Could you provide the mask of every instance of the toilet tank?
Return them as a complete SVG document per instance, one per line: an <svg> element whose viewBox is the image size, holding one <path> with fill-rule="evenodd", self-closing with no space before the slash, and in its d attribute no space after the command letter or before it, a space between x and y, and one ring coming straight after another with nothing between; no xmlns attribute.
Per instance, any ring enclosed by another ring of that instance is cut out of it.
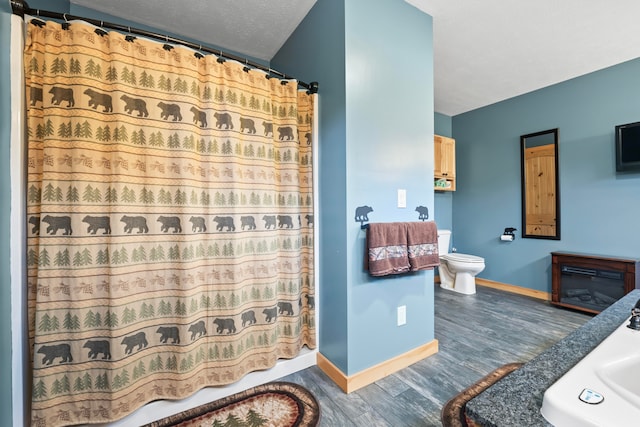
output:
<svg viewBox="0 0 640 427"><path fill-rule="evenodd" d="M438 229L438 250L439 254L445 254L449 253L451 230L442 229Z"/></svg>

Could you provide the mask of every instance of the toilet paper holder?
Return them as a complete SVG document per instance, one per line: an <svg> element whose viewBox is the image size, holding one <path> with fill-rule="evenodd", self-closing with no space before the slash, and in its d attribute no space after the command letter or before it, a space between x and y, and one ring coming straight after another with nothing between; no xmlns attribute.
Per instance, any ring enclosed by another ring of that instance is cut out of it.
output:
<svg viewBox="0 0 640 427"><path fill-rule="evenodd" d="M501 242L502 241L513 241L515 238L514 230L515 232L517 229L512 227L508 227L506 228L505 228L503 233L500 237Z"/></svg>

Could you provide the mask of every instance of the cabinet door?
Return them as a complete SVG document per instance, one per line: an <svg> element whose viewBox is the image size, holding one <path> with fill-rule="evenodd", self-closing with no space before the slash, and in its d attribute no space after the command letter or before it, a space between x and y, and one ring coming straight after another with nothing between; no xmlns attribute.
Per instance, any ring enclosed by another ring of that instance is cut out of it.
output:
<svg viewBox="0 0 640 427"><path fill-rule="evenodd" d="M434 135L434 190L439 191L455 191L456 186L455 179L456 172L455 169L455 141L454 139L437 135Z"/></svg>
<svg viewBox="0 0 640 427"><path fill-rule="evenodd" d="M443 173L443 164L442 160L443 156L443 137L434 134L434 175L437 177L441 177Z"/></svg>
<svg viewBox="0 0 640 427"><path fill-rule="evenodd" d="M434 175L437 177L447 177L451 178L455 177L455 141L454 139L437 135L434 135L434 157L435 161L434 170Z"/></svg>

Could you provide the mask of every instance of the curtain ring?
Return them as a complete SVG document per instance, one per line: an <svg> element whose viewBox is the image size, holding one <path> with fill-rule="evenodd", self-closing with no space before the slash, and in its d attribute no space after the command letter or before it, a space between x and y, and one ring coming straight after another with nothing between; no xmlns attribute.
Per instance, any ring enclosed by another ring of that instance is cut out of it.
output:
<svg viewBox="0 0 640 427"><path fill-rule="evenodd" d="M125 39L128 42L132 42L137 39L136 38L136 37L132 35L130 26L127 27L129 35L126 36Z"/></svg>
<svg viewBox="0 0 640 427"><path fill-rule="evenodd" d="M68 30L70 26L70 22L69 24L68 20L66 16L66 13L64 13L63 16L65 22L61 24L61 28L64 30Z"/></svg>

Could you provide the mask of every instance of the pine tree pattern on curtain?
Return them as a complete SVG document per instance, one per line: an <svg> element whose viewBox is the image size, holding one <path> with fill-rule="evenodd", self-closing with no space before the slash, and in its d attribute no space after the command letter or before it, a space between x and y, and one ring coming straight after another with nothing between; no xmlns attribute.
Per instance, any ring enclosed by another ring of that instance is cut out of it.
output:
<svg viewBox="0 0 640 427"><path fill-rule="evenodd" d="M33 367L32 426L53 426L118 420L152 400L185 398L205 386L233 383L249 372L273 367L278 358L294 358L303 346L315 348L312 150L313 96L298 91L296 81L285 83L231 61L219 62L215 56L199 57L187 48L164 49L161 43L140 39L129 41L117 31L99 35L92 26L78 21L63 26L53 21L40 25L28 24L25 51L28 138L27 251L29 330Z"/></svg>

